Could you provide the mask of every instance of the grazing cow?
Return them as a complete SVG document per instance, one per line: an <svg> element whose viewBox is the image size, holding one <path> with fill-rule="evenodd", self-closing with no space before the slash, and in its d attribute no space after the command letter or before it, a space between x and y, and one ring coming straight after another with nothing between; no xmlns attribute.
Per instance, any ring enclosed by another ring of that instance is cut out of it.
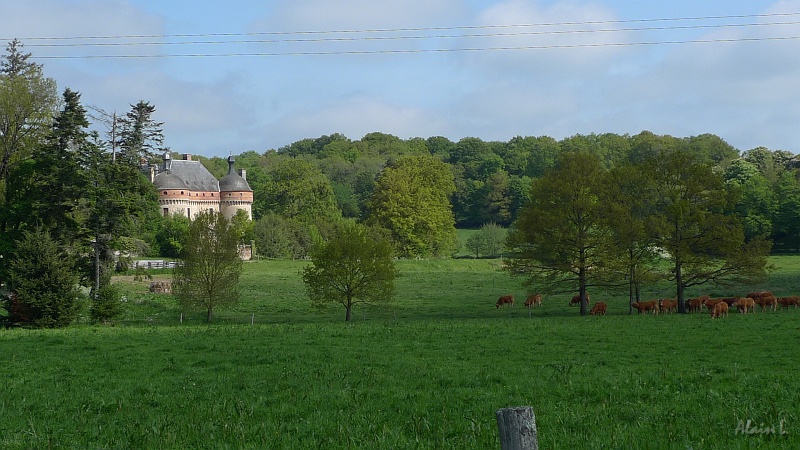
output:
<svg viewBox="0 0 800 450"><path fill-rule="evenodd" d="M674 312L677 308L678 304L678 300L666 299L662 299L660 302L660 307L661 311L667 312L669 313Z"/></svg>
<svg viewBox="0 0 800 450"><path fill-rule="evenodd" d="M729 297L725 298L721 298L723 299L721 300L728 304L729 308L738 300L738 297Z"/></svg>
<svg viewBox="0 0 800 450"><path fill-rule="evenodd" d="M708 298L704 303L704 305L708 308L709 312L713 310L714 306L720 303L724 303L722 298L713 298L715 299Z"/></svg>
<svg viewBox="0 0 800 450"><path fill-rule="evenodd" d="M582 304L581 303L580 294L573 296L569 303L569 306L578 305ZM590 300L590 296L588 292L586 294L586 298L587 304Z"/></svg>
<svg viewBox="0 0 800 450"><path fill-rule="evenodd" d="M700 312L703 305L706 299L704 295L703 297L696 298L692 298L688 300L689 311L692 312Z"/></svg>
<svg viewBox="0 0 800 450"><path fill-rule="evenodd" d="M754 303L755 305L754 299L746 297L742 297L737 299L733 304L742 313L746 313L750 310L755 313Z"/></svg>
<svg viewBox="0 0 800 450"><path fill-rule="evenodd" d="M590 312L590 315L605 315L606 313L607 308L607 304L604 302L600 301L595 303Z"/></svg>
<svg viewBox="0 0 800 450"><path fill-rule="evenodd" d="M773 296L764 296L760 297L754 298L754 302L760 306L762 311L769 310L767 309L772 309L773 311L777 310L777 303L778 305L777 299Z"/></svg>
<svg viewBox="0 0 800 450"><path fill-rule="evenodd" d="M777 303L783 308L787 309L791 306L797 308L800 301L800 297L794 296L790 297L781 297L777 299Z"/></svg>
<svg viewBox="0 0 800 450"><path fill-rule="evenodd" d="M657 301L653 300L651 301L639 302L635 302L630 305L637 309L639 314L646 313L651 310L653 314L658 314L659 310L659 305Z"/></svg>
<svg viewBox="0 0 800 450"><path fill-rule="evenodd" d="M759 291L757 292L752 292L748 293L745 297L756 299L756 298L773 296L773 293L769 291Z"/></svg>
<svg viewBox="0 0 800 450"><path fill-rule="evenodd" d="M529 309L532 307L537 307L541 306L542 300L541 294L537 294L533 295L529 295L526 299L524 305Z"/></svg>
<svg viewBox="0 0 800 450"><path fill-rule="evenodd" d="M496 308L504 307L506 303L512 306L514 305L514 299L512 295L506 295L499 297L496 304Z"/></svg>
<svg viewBox="0 0 800 450"><path fill-rule="evenodd" d="M711 310L711 318L720 318L723 316L727 316L729 307L727 303L721 301L716 303Z"/></svg>

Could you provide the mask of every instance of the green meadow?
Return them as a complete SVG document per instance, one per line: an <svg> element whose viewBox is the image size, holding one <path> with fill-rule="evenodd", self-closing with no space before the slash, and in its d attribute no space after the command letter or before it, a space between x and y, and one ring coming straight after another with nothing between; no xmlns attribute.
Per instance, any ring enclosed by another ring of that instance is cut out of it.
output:
<svg viewBox="0 0 800 450"><path fill-rule="evenodd" d="M500 260L455 260L398 261L401 274L393 303L355 308L353 323L345 323L343 307L312 308L300 279L303 261L258 261L247 263L241 281L242 302L235 309L218 312L212 325L203 323L203 313L181 314L171 296L147 293L148 283L124 277L115 280L125 290L126 314L115 326L80 325L60 330L1 330L0 448L349 448L480 449L499 448L494 411L508 406L533 406L542 449L711 449L800 448L800 385L797 374L800 357L800 309L742 315L736 312L716 321L707 314L629 315L625 295L592 290L592 299L609 303L609 315L580 317L577 308L567 306L569 294L544 297L543 306L530 312L521 305L526 293L518 280L500 271ZM772 257L776 270L764 285L700 289L689 294L741 295L750 290L772 289L777 296L800 294L800 257ZM499 295L509 293L518 298L515 307L498 309L493 305ZM672 295L669 286L656 286L644 294L648 299Z"/></svg>

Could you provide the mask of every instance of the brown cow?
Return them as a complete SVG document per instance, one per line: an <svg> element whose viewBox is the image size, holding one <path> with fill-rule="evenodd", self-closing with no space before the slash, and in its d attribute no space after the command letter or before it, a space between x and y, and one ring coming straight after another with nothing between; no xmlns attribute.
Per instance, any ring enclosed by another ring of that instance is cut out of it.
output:
<svg viewBox="0 0 800 450"><path fill-rule="evenodd" d="M650 301L640 302L635 302L630 305L637 309L639 314L645 313L651 310L653 314L658 314L659 310L658 302L654 300Z"/></svg>
<svg viewBox="0 0 800 450"><path fill-rule="evenodd" d="M678 300L666 299L662 299L660 302L660 307L661 311L667 312L669 313L674 312L677 308L678 304Z"/></svg>
<svg viewBox="0 0 800 450"><path fill-rule="evenodd" d="M773 296L772 292L768 291L759 291L757 292L753 292L746 294L745 298L746 297L755 299L765 297L771 297Z"/></svg>
<svg viewBox="0 0 800 450"><path fill-rule="evenodd" d="M777 303L783 308L787 309L791 306L797 308L800 301L800 297L794 296L790 297L781 297L777 299Z"/></svg>
<svg viewBox="0 0 800 450"><path fill-rule="evenodd" d="M607 310L607 304L604 302L600 301L595 303L590 312L590 315L605 315Z"/></svg>
<svg viewBox="0 0 800 450"><path fill-rule="evenodd" d="M777 299L773 296L764 296L760 297L754 298L754 302L760 306L762 311L769 310L767 309L772 309L773 311L777 310Z"/></svg>
<svg viewBox="0 0 800 450"><path fill-rule="evenodd" d="M713 310L714 306L720 303L724 303L722 298L712 298L714 299L708 298L704 303L704 305L708 308L709 312Z"/></svg>
<svg viewBox="0 0 800 450"><path fill-rule="evenodd" d="M727 305L728 303L729 309L738 299L738 297L725 297L727 298L722 298L722 302L723 300Z"/></svg>
<svg viewBox="0 0 800 450"><path fill-rule="evenodd" d="M496 308L500 308L501 306L505 307L505 304L509 304L511 306L515 305L514 304L514 300L513 295L506 295L499 297L496 304Z"/></svg>
<svg viewBox="0 0 800 450"><path fill-rule="evenodd" d="M689 299L687 303L688 303L690 313L691 312L700 312L705 301L707 296L702 296L704 297L693 298Z"/></svg>
<svg viewBox="0 0 800 450"><path fill-rule="evenodd" d="M713 306L711 310L711 318L720 318L723 316L727 316L729 307L727 303L720 301Z"/></svg>
<svg viewBox="0 0 800 450"><path fill-rule="evenodd" d="M733 304L733 306L737 307L741 313L747 313L749 309L755 314L754 302L753 298L743 297L737 299Z"/></svg>
<svg viewBox="0 0 800 450"><path fill-rule="evenodd" d="M542 301L542 297L541 294L536 293L538 294L532 295L530 295L526 298L525 305L529 310L532 307L537 307L541 306Z"/></svg>
<svg viewBox="0 0 800 450"><path fill-rule="evenodd" d="M582 304L581 303L580 294L573 296L569 303L569 306L578 305ZM590 300L590 296L588 292L586 293L586 297L587 305Z"/></svg>

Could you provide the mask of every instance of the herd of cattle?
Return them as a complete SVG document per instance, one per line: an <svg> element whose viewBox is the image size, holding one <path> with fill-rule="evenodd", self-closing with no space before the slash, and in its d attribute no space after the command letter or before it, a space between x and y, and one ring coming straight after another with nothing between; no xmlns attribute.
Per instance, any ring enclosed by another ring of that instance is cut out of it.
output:
<svg viewBox="0 0 800 450"><path fill-rule="evenodd" d="M743 297L710 298L706 295L695 298L688 299L686 303L687 308L690 313L701 312L703 307L707 307L712 319L727 316L729 309L735 306L741 313L756 312L756 306L760 306L761 311L774 310L781 308L799 307L800 303L800 297L775 297L770 291L750 292ZM671 313L677 311L678 301L673 299L661 299L634 303L630 305L641 314L645 313L659 314L659 312ZM541 306L542 302L541 294L528 295L524 304L528 309ZM607 310L607 303L598 300L590 310L590 315L605 315ZM503 295L496 302L496 308L514 305L514 295ZM569 306L580 305L581 300L579 295L575 295L569 302ZM589 303L590 298L587 292L586 298Z"/></svg>

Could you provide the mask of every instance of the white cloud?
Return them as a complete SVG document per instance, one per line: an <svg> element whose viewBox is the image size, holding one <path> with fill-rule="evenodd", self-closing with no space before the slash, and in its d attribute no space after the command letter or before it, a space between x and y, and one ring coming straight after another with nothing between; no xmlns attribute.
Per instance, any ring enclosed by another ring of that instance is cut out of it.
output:
<svg viewBox="0 0 800 450"><path fill-rule="evenodd" d="M278 120L267 125L261 135L272 136L277 134L293 137L290 141L270 145L270 147L279 147L303 138L335 133L341 133L353 139L358 139L371 132L381 132L395 135L404 139L415 137L426 137L445 134L449 131L447 122L442 119L443 115L433 114L426 110L389 104L373 97L359 97L346 99L307 109L293 111Z"/></svg>
<svg viewBox="0 0 800 450"><path fill-rule="evenodd" d="M269 16L257 22L259 28L299 31L360 30L382 28L402 28L438 25L451 20L458 20L463 17L464 11L463 1L453 0L385 0L381 1L369 0L299 0L281 2L273 10Z"/></svg>

